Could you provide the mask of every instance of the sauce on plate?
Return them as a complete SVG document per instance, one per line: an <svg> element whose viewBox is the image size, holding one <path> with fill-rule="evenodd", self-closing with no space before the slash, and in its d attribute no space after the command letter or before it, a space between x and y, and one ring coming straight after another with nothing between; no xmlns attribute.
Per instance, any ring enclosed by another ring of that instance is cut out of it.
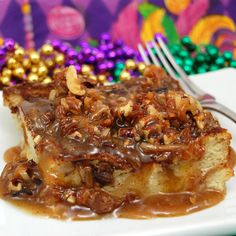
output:
<svg viewBox="0 0 236 236"><path fill-rule="evenodd" d="M141 199L138 199L122 205L111 214L107 215L99 215L85 207L72 205L62 202L47 202L39 196L37 196L36 200L33 198L24 199L16 197L12 198L3 196L4 190L1 183L0 190L1 198L22 209L35 215L48 216L52 218L72 220L89 220L102 218L111 216L112 215L116 217L136 219L146 219L156 217L165 217L185 215L194 212L210 207L215 205L224 199L224 194L220 192L214 191L190 192L166 193L161 193ZM5 152L4 158L6 162L13 162L19 159L21 149L18 147L12 147ZM235 152L231 149L229 158L234 165L236 158Z"/></svg>

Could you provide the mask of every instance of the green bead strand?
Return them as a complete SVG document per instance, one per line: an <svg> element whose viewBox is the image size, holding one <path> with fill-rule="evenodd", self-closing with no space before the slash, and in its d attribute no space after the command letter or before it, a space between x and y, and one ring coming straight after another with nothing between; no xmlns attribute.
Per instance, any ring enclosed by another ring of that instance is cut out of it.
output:
<svg viewBox="0 0 236 236"><path fill-rule="evenodd" d="M198 53L195 58L196 63L200 64L205 62L207 58L206 55L207 54L202 53Z"/></svg>
<svg viewBox="0 0 236 236"><path fill-rule="evenodd" d="M189 75L192 71L192 67L188 65L184 65L183 68L185 72Z"/></svg>
<svg viewBox="0 0 236 236"><path fill-rule="evenodd" d="M204 65L199 66L196 71L198 72L196 73L204 73L208 71L208 66L206 64L202 64Z"/></svg>
<svg viewBox="0 0 236 236"><path fill-rule="evenodd" d="M182 40L180 41L183 46L187 46L191 44L192 44L192 42L189 36L184 36L180 39Z"/></svg>
<svg viewBox="0 0 236 236"><path fill-rule="evenodd" d="M186 48L189 52L191 52L195 51L197 47L196 46L194 43L193 44L189 36L185 36L183 37L182 37L181 41L181 45Z"/></svg>
<svg viewBox="0 0 236 236"><path fill-rule="evenodd" d="M98 45L98 41L96 40L91 39L89 42L90 46L95 47L99 46Z"/></svg>
<svg viewBox="0 0 236 236"><path fill-rule="evenodd" d="M232 52L228 51L226 51L222 54L224 58L224 59L229 62L230 60L231 62L233 55L232 57Z"/></svg>
<svg viewBox="0 0 236 236"><path fill-rule="evenodd" d="M186 65L187 65L191 67L193 66L193 59L191 58L186 58L186 60L185 58L183 62L185 66Z"/></svg>
<svg viewBox="0 0 236 236"><path fill-rule="evenodd" d="M217 65L213 64L209 67L210 72L211 71L215 71L219 69L219 67Z"/></svg>
<svg viewBox="0 0 236 236"><path fill-rule="evenodd" d="M206 51L210 57L211 58L217 58L218 54L219 54L219 50L213 45L208 45L204 48L206 48Z"/></svg>
<svg viewBox="0 0 236 236"><path fill-rule="evenodd" d="M179 51L178 56L182 58L186 58L190 56L189 55L188 51L187 51L183 49Z"/></svg>
<svg viewBox="0 0 236 236"><path fill-rule="evenodd" d="M178 44L173 44L169 46L169 50L170 50L172 54L176 54L181 50L181 46Z"/></svg>
<svg viewBox="0 0 236 236"><path fill-rule="evenodd" d="M175 59L177 64L189 75L196 73L204 73L208 71L215 71L222 68L229 66L235 68L236 68L236 60L233 59L233 55L231 51L227 51L220 53L218 48L214 44L202 45L195 45L191 40L190 36L185 36L180 39L180 44L171 44L167 46Z"/></svg>
<svg viewBox="0 0 236 236"><path fill-rule="evenodd" d="M192 43L193 44L190 44L187 48L190 52L194 52L197 48L197 46L196 45Z"/></svg>
<svg viewBox="0 0 236 236"><path fill-rule="evenodd" d="M119 63L116 63L115 68L119 70L123 70L125 68L125 64L121 62L117 62Z"/></svg>
<svg viewBox="0 0 236 236"><path fill-rule="evenodd" d="M115 82L120 81L120 75L122 71L123 70L117 69L115 69L114 72L113 76L114 74L114 81L117 81Z"/></svg>
<svg viewBox="0 0 236 236"><path fill-rule="evenodd" d="M81 49L81 47L80 46L76 46L75 49L78 53Z"/></svg>
<svg viewBox="0 0 236 236"><path fill-rule="evenodd" d="M183 60L181 58L177 57L175 57L175 60L177 64L181 67L183 66Z"/></svg>
<svg viewBox="0 0 236 236"><path fill-rule="evenodd" d="M236 68L236 60L232 60L229 65L231 67Z"/></svg>
<svg viewBox="0 0 236 236"><path fill-rule="evenodd" d="M219 67L221 68L224 67L225 61L225 59L221 56L220 56L215 60L215 64Z"/></svg>

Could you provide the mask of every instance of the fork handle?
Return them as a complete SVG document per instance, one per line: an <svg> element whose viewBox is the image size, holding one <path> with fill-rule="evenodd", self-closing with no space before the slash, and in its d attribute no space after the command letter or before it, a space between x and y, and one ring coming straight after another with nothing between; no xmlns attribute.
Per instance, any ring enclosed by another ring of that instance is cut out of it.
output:
<svg viewBox="0 0 236 236"><path fill-rule="evenodd" d="M204 108L218 112L224 115L235 123L236 123L236 113L227 107L215 101L209 100L204 100L206 101L201 101L201 104Z"/></svg>

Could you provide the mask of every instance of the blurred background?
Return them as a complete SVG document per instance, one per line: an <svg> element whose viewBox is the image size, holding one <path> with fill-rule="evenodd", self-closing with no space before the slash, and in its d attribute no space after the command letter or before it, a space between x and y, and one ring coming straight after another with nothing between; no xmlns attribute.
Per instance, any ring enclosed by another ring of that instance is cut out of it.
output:
<svg viewBox="0 0 236 236"><path fill-rule="evenodd" d="M145 66L137 50L137 44L148 42L155 37L163 37L176 61L188 75L192 75L221 69L227 67L236 68L236 0L133 0L129 1L125 0L0 0L0 89L4 86L10 86L24 81L48 83L52 82L55 75L69 65L74 65L78 73L90 75L102 83L108 82L116 82L138 76L144 71ZM152 52L156 53L152 45Z"/></svg>
<svg viewBox="0 0 236 236"><path fill-rule="evenodd" d="M174 43L183 35L189 35L193 42L197 44L205 44L214 43L221 51L230 50L236 56L236 36L235 31L236 13L236 6L235 1L231 0L157 0L141 1L135 0L131 1L123 0L0 0L0 33L1 41L5 38L13 38L21 45L27 48L38 48L47 40L59 39L68 41L73 45L77 45L80 40L92 40L98 38L102 32L106 32L110 33L113 39L123 39L125 43L131 47L135 48L138 42L150 40L156 32L162 33L169 38L169 42Z"/></svg>

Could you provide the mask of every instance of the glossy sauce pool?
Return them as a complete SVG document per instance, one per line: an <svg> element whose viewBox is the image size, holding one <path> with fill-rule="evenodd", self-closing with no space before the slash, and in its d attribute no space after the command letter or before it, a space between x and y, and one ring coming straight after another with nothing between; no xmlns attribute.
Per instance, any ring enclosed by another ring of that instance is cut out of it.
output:
<svg viewBox="0 0 236 236"><path fill-rule="evenodd" d="M97 215L87 208L83 208L78 206L71 206L63 204L57 204L53 206L37 203L30 201L7 199L11 204L24 210L34 215L51 217L51 218L71 220L90 220L108 217L112 215L115 217L135 219L147 219L157 217L164 217L179 216L189 214L215 205L224 199L224 194L214 191L206 191L208 192L194 193L187 193L189 192L170 194L159 194L124 205L115 210L112 214L104 215Z"/></svg>
<svg viewBox="0 0 236 236"><path fill-rule="evenodd" d="M157 217L167 217L184 215L204 209L215 205L224 199L224 194L216 191L192 192L168 193L161 193L142 199L136 200L132 202L122 205L111 214L101 215L96 214L89 209L78 206L72 206L68 204L60 203L49 205L48 203L31 200L27 200L8 198L2 197L2 188L0 188L1 197L17 207L35 215L45 216L58 219L81 220L89 220L103 218L111 216L135 219L145 219ZM14 147L6 151L4 158L6 162L16 160L19 156L20 148ZM235 153L231 149L230 160L235 164Z"/></svg>

